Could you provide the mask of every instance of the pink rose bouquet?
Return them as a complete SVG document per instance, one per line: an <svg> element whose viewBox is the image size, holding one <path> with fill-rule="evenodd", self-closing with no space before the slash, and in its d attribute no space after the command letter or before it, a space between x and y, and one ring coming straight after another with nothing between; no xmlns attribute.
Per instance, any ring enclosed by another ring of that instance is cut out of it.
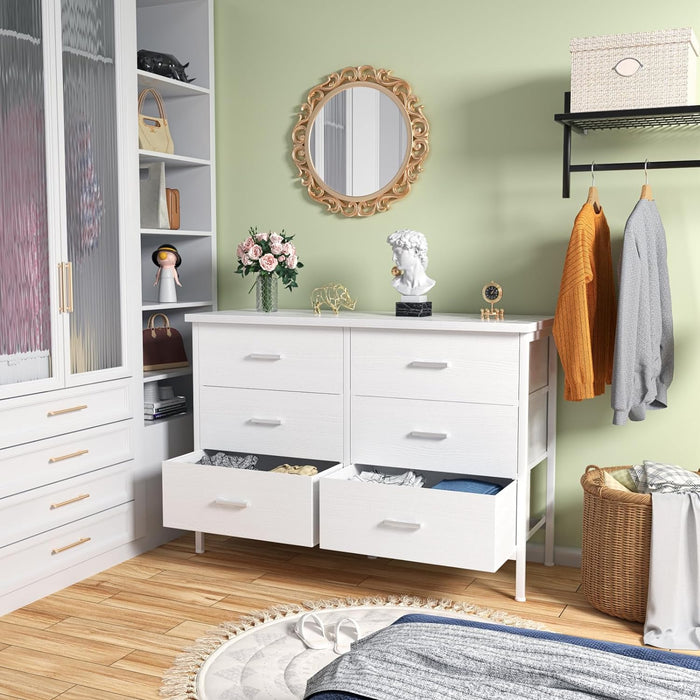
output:
<svg viewBox="0 0 700 700"><path fill-rule="evenodd" d="M274 232L258 232L256 227L251 227L247 238L237 245L236 253L238 264L235 272L244 276L251 274L267 276L277 276L281 279L284 286L291 290L298 286L296 281L297 271L304 266L298 259L296 249L292 241L294 237L286 235L283 229L280 233Z"/></svg>

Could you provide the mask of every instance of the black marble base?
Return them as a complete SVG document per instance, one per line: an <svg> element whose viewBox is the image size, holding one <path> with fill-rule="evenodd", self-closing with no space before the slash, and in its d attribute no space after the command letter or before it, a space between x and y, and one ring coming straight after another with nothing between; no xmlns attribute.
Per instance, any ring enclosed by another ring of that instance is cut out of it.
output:
<svg viewBox="0 0 700 700"><path fill-rule="evenodd" d="M432 302L427 301L425 302L396 302L395 316L416 317L424 317L432 315Z"/></svg>

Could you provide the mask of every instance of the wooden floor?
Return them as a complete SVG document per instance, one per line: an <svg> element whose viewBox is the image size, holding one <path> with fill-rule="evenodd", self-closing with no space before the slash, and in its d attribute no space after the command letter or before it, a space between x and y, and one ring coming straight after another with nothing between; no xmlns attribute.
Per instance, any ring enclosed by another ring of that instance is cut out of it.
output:
<svg viewBox="0 0 700 700"><path fill-rule="evenodd" d="M185 536L0 618L0 699L45 700L151 700L159 697L160 679L180 650L218 624L275 604L350 596L409 595L449 598L504 610L543 623L553 631L640 645L642 625L607 617L589 606L580 591L579 569L527 564L527 603L514 602L514 563L509 561L497 574L467 571L302 548L208 536L206 554L195 555L193 535Z"/></svg>

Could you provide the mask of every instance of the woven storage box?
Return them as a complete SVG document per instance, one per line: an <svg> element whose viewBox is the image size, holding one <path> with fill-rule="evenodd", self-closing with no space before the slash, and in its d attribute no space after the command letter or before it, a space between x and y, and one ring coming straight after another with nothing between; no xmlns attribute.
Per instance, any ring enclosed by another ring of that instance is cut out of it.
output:
<svg viewBox="0 0 700 700"><path fill-rule="evenodd" d="M700 51L696 37L691 28L571 39L570 43L571 61L571 112L598 111L672 106L696 104L696 73L697 57Z"/></svg>

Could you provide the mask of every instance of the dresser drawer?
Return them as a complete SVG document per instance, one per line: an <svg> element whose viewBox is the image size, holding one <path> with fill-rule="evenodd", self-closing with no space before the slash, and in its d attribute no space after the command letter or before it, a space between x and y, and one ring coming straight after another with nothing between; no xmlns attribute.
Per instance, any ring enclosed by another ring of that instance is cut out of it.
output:
<svg viewBox="0 0 700 700"><path fill-rule="evenodd" d="M8 593L38 579L52 575L133 540L136 534L134 503L130 502L7 546L0 548L0 569L3 573L0 579L0 594Z"/></svg>
<svg viewBox="0 0 700 700"><path fill-rule="evenodd" d="M199 424L199 438L196 443L204 448L280 454L308 454L320 459L341 461L343 453L342 395L242 389L233 389L205 386L200 389Z"/></svg>
<svg viewBox="0 0 700 700"><path fill-rule="evenodd" d="M169 527L305 546L318 545L318 475L312 476L293 475L259 470L245 470L196 464L204 452L195 452L163 462L163 525ZM335 463L289 457L259 456L261 469L270 469L283 463L316 465L321 473L329 473L341 466Z"/></svg>
<svg viewBox="0 0 700 700"><path fill-rule="evenodd" d="M517 405L519 364L518 356L519 348L518 338L510 334L374 330L353 329L351 337L352 349L352 394L357 395L487 403Z"/></svg>
<svg viewBox="0 0 700 700"><path fill-rule="evenodd" d="M133 413L130 407L129 386L124 382L109 382L17 399L7 400L0 402L0 421L3 427L0 439L0 448L16 445L133 417Z"/></svg>
<svg viewBox="0 0 700 700"><path fill-rule="evenodd" d="M511 406L394 399L352 396L352 411L351 458L353 462L438 471L450 471L510 478L515 478L517 467L517 444L518 426L517 407Z"/></svg>
<svg viewBox="0 0 700 700"><path fill-rule="evenodd" d="M134 457L133 432L133 420L127 420L116 423L5 449L0 452L0 498L72 477L101 468L129 460Z"/></svg>
<svg viewBox="0 0 700 700"><path fill-rule="evenodd" d="M448 473L429 474L424 488L415 488L356 481L350 480L363 469L362 465L351 465L322 476L320 480L320 547L327 549L492 572L497 570L515 552L516 483L510 482L496 495L487 495L446 491L427 488L442 479L456 476Z"/></svg>
<svg viewBox="0 0 700 700"><path fill-rule="evenodd" d="M343 388L343 330L333 328L311 328L248 326L229 327L204 325L200 328L198 342L200 382L204 385L329 393L341 393Z"/></svg>
<svg viewBox="0 0 700 700"><path fill-rule="evenodd" d="M133 461L102 469L46 486L28 491L0 500L0 547L57 527L115 506L133 500Z"/></svg>

